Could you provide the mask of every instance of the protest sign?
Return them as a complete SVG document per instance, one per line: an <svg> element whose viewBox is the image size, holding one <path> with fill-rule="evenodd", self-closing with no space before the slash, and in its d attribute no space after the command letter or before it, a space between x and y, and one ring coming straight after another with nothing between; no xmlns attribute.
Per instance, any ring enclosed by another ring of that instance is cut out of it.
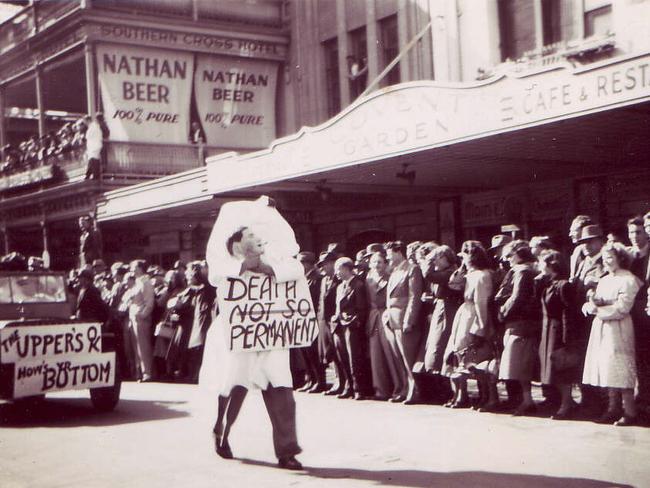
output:
<svg viewBox="0 0 650 488"><path fill-rule="evenodd" d="M65 324L38 326L6 327L0 330L0 364L6 364L45 358L55 360L59 357L82 354L99 354L102 350L100 323L71 323Z"/></svg>
<svg viewBox="0 0 650 488"><path fill-rule="evenodd" d="M129 141L177 143L183 144L188 142L191 92L194 63L193 54L167 50L106 44L98 44L97 49L98 74L105 119L110 130L110 139L117 141Z"/></svg>
<svg viewBox="0 0 650 488"><path fill-rule="evenodd" d="M228 332L229 348L234 351L263 351L304 347L311 345L318 335L318 327L314 309L306 279L278 283L275 278L267 275L248 272L239 277L227 277L224 287L220 291L219 307L229 326Z"/></svg>
<svg viewBox="0 0 650 488"><path fill-rule="evenodd" d="M275 106L278 63L271 61L252 60L197 54L197 67L194 77L194 87L196 103L208 144L237 148L267 147L276 137Z"/></svg>
<svg viewBox="0 0 650 488"><path fill-rule="evenodd" d="M13 397L18 398L42 394L57 391L113 386L115 379L115 352L95 354L83 354L66 356L61 359L55 357L16 361L14 365L14 382Z"/></svg>

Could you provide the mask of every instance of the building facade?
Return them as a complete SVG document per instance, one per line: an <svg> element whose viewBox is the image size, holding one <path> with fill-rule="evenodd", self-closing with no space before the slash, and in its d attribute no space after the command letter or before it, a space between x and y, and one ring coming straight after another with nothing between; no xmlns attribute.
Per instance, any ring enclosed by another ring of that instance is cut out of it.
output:
<svg viewBox="0 0 650 488"><path fill-rule="evenodd" d="M152 2L101 2L83 2L39 33L0 53L0 66L12 66L39 45L47 54L61 37L62 59L77 48L75 82L85 86L85 105L64 96L60 105L47 105L47 93L39 95L39 86L69 86L65 75L38 81L44 62L32 58L24 73L4 77L4 141L15 141L20 122L10 118L12 107L26 107L25 78L34 89L38 120L26 122L37 128L50 123L47 112L85 113L111 106L138 67L121 60L124 52L137 59L157 48L159 64L149 66L153 78L169 78L178 62L192 63L193 79L189 90L186 127L198 121L204 132L217 128L204 144L170 143L177 134L155 132L147 142L134 140L147 132L118 126L108 143L104 177L99 181L76 181L72 175L46 188L29 187L15 194L9 191L0 203L11 250L23 231L36 253L47 232L72 240L70 217L88 211L96 213L103 232L107 259L142 257L161 263L201 257L219 205L228 200L271 194L294 227L303 248L317 251L330 242L342 242L351 253L374 241L431 239L456 245L468 238L486 240L507 224L518 227L522 236L548 234L560 245L567 245L566 230L573 215L586 212L614 231L631 215L650 209L649 141L646 134L650 123L650 0L314 0L238 2L158 2L174 12L147 9ZM275 66L275 91L256 112L244 110L271 81L267 65ZM133 86L128 95L165 101L165 89ZM228 112L247 122L241 132L233 121L217 120ZM273 110L274 129L258 130ZM58 211L48 192L71 207ZM80 45L64 40L80 29ZM61 242L53 246L63 252L69 244Z"/></svg>

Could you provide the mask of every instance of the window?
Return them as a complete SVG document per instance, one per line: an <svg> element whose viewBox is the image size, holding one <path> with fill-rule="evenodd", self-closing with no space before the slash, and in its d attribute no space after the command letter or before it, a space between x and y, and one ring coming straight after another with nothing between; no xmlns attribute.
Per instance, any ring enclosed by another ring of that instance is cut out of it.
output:
<svg viewBox="0 0 650 488"><path fill-rule="evenodd" d="M364 26L349 33L349 44L347 60L348 73L348 77L350 85L350 92L351 100L356 99L365 89L367 85L367 55L366 30Z"/></svg>
<svg viewBox="0 0 650 488"><path fill-rule="evenodd" d="M339 75L338 58L338 51L337 38L323 42L323 46L325 58L325 68L327 99L327 104L328 116L331 117L340 112L341 107Z"/></svg>
<svg viewBox="0 0 650 488"><path fill-rule="evenodd" d="M380 53L382 66L381 71L399 54L399 46L397 16L392 15L380 21ZM391 69L381 82L381 86L393 85L400 83L399 63Z"/></svg>
<svg viewBox="0 0 650 488"><path fill-rule="evenodd" d="M502 60L515 60L521 58L528 51L534 50L536 46L535 23L535 15L534 0L498 0L498 15L499 19L501 48Z"/></svg>
<svg viewBox="0 0 650 488"><path fill-rule="evenodd" d="M611 0L498 0L502 60L515 60L530 54L546 54L557 48L556 44L562 44L579 37L578 33L584 26L584 37L606 34L611 27ZM582 8L583 18L579 15ZM540 14L541 18L535 16Z"/></svg>
<svg viewBox="0 0 650 488"><path fill-rule="evenodd" d="M585 37L598 36L606 35L610 31L612 22L612 7L611 2L593 1L585 0L584 25L584 33Z"/></svg>

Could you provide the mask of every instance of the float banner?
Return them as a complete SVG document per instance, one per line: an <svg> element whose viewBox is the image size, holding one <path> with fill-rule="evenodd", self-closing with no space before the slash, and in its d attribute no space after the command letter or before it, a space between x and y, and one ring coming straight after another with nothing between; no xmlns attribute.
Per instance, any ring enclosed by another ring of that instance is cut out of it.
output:
<svg viewBox="0 0 650 488"><path fill-rule="evenodd" d="M102 342L101 327L99 323L71 323L55 325L6 327L0 330L0 364L5 364L38 359L46 359L55 361L59 357L74 355L97 354L102 353Z"/></svg>
<svg viewBox="0 0 650 488"><path fill-rule="evenodd" d="M17 398L57 391L113 386L115 381L115 352L108 352L99 354L75 355L58 359L54 357L50 358L24 361L17 361L14 366L14 382L13 397Z"/></svg>
<svg viewBox="0 0 650 488"><path fill-rule="evenodd" d="M270 61L249 60L198 54L194 82L196 104L208 144L232 148L265 148L276 138L275 106L278 63Z"/></svg>
<svg viewBox="0 0 650 488"><path fill-rule="evenodd" d="M306 279L279 283L271 276L254 273L247 273L239 277L228 277L223 290L223 295L219 302L220 309L229 324L228 337L230 349L234 351L264 351L276 349L288 349L310 346L317 336L318 328L315 313Z"/></svg>
<svg viewBox="0 0 650 488"><path fill-rule="evenodd" d="M184 144L188 142L189 128L189 119L193 66L193 54L174 51L106 44L98 44L97 49L97 60L100 86L105 118L110 130L110 139L118 141L133 141Z"/></svg>

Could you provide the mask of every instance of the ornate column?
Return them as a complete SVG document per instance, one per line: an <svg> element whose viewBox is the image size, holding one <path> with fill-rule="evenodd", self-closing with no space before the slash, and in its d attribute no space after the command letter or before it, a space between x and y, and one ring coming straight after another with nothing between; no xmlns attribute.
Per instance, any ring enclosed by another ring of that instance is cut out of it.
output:
<svg viewBox="0 0 650 488"><path fill-rule="evenodd" d="M84 54L87 100L87 112L89 115L94 116L97 110L97 99L96 76L95 53L94 43L86 41L84 48Z"/></svg>
<svg viewBox="0 0 650 488"><path fill-rule="evenodd" d="M38 122L39 137L43 137L47 131L46 126L45 111L45 107L43 91L42 68L38 63L35 68L35 79L36 91L37 107L39 115Z"/></svg>
<svg viewBox="0 0 650 488"><path fill-rule="evenodd" d="M378 33L377 28L376 9L375 0L366 0L366 21L367 67L368 68L367 77L369 83L377 77L379 73L379 61L377 37Z"/></svg>
<svg viewBox="0 0 650 488"><path fill-rule="evenodd" d="M348 76L349 72L347 57L348 55L348 37L345 14L345 0L336 0L336 13L337 33L338 55L339 78L340 90L341 110L350 105L350 85Z"/></svg>

